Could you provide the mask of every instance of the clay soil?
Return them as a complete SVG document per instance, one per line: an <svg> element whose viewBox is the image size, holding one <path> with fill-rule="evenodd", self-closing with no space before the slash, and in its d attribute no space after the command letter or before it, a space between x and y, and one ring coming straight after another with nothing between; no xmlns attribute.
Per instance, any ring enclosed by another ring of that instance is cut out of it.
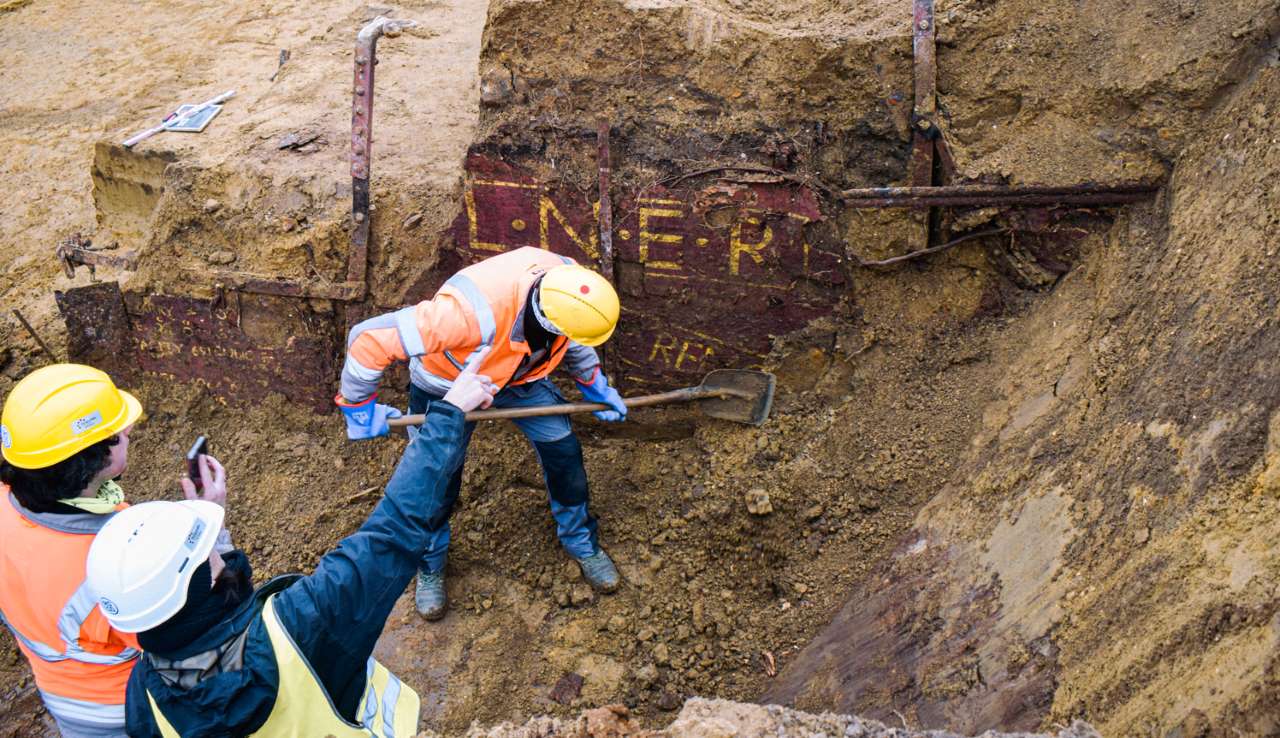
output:
<svg viewBox="0 0 1280 738"><path fill-rule="evenodd" d="M474 439L453 531L447 619L428 626L401 599L376 654L423 695L424 729L458 735L471 726L623 703L639 727L664 727L691 696L773 701L958 731L1045 729L1082 717L1114 735L1264 734L1275 731L1278 489L1276 191L1277 9L1273 2L947 2L938 3L940 106L962 179L1033 184L1158 177L1168 185L1151 203L1071 214L1080 231L1048 260L1005 238L985 239L897 270L857 270L855 260L904 253L910 224L903 214L854 212L829 199L809 236L849 265L847 291L831 315L776 341L765 362L780 378L774 417L761 429L706 421L685 410L639 412L621 428L579 421L602 537L627 581L615 596L594 597L557 545L535 457L511 427L484 427ZM352 2L92 3L34 0L0 5L0 147L7 186L0 191L0 302L23 312L58 353L66 350L52 291L73 285L52 258L53 244L77 231L143 254L129 288L208 294L174 269L228 263L263 275L342 277L350 180L345 170L352 37L377 12L420 20L420 28L380 45L371 308L394 308L436 258L459 204L468 147L587 192L594 175L577 135L603 114L614 123L619 188L727 161L766 163L834 188L902 183L909 151L910 3L888 2L423 0L381 7ZM404 442L348 443L338 418L289 405L280 395L224 404L195 386L153 381L136 388L146 408L124 484L134 501L174 497L180 452L204 432L232 475L228 526L260 578L309 568L370 512ZM234 85L239 94L202 135L165 134L141 147L155 166L134 171L112 146L182 101L204 99ZM22 658L7 634L0 655L1 735L37 735L50 730ZM8 314L0 323L0 393L47 358ZM959 231L1008 222L1004 213L975 211L946 226ZM581 693L553 701L555 686L571 673L582 677ZM278 149L282 137L316 133L312 149ZM273 83L281 48L291 54Z"/></svg>

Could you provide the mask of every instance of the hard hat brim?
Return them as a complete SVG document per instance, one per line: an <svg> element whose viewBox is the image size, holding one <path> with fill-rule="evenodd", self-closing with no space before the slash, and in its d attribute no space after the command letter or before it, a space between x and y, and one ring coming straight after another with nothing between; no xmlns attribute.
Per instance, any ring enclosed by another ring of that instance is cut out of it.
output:
<svg viewBox="0 0 1280 738"><path fill-rule="evenodd" d="M143 409L139 400L132 394L123 390L119 390L125 405L124 419L120 423L116 429L116 432L123 430L137 422L141 417L143 413Z"/></svg>
<svg viewBox="0 0 1280 738"><path fill-rule="evenodd" d="M607 332L601 335L592 337L582 337L568 336L572 340L581 345L588 347L596 347L608 341L616 330L616 323Z"/></svg>

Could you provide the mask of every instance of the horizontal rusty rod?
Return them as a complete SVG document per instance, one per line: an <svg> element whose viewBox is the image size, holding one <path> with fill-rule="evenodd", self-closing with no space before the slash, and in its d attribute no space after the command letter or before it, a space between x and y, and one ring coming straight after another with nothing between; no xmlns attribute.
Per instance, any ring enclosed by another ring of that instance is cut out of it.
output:
<svg viewBox="0 0 1280 738"><path fill-rule="evenodd" d="M1160 182L1124 182L1115 184L1085 183L1067 186L1037 185L973 184L933 186L874 187L843 190L839 193L845 199L867 199L970 196L983 195L1007 195L1012 196L1035 195L1058 195L1132 193L1152 194L1160 189Z"/></svg>
<svg viewBox="0 0 1280 738"><path fill-rule="evenodd" d="M281 296L329 299L341 301L355 301L363 298L367 289L363 282L317 283L283 279L271 279L244 273L215 270L205 270L185 269L182 271L192 277L212 280L214 288L233 289L243 292Z"/></svg>
<svg viewBox="0 0 1280 738"><path fill-rule="evenodd" d="M972 206L1034 206L1057 205L1112 205L1138 202L1152 198L1154 191L1127 192L1031 195L1003 194L980 194L960 196L923 196L846 199L842 203L846 208L914 208Z"/></svg>

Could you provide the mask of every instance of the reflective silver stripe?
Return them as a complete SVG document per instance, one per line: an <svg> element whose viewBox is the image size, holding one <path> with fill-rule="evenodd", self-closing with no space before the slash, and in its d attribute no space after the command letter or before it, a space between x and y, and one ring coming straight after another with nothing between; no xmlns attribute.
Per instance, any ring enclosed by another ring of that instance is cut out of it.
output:
<svg viewBox="0 0 1280 738"><path fill-rule="evenodd" d="M452 388L452 381L442 378L429 372L418 358L414 357L409 363L410 380L413 385L429 393L442 396Z"/></svg>
<svg viewBox="0 0 1280 738"><path fill-rule="evenodd" d="M401 684L394 674L388 673L388 681L382 696L382 714L384 734L385 738L395 738L394 725L395 713L401 690Z"/></svg>
<svg viewBox="0 0 1280 738"><path fill-rule="evenodd" d="M398 333L403 347L407 356L419 356L426 353L425 346L416 321L416 307L406 307L394 313Z"/></svg>
<svg viewBox="0 0 1280 738"><path fill-rule="evenodd" d="M363 382L372 382L376 384L380 379L382 372L365 367L361 364L352 356L348 354L345 361L343 372Z"/></svg>
<svg viewBox="0 0 1280 738"><path fill-rule="evenodd" d="M457 370L462 371L464 367L463 363L458 361L449 351L444 351L443 354L446 358Z"/></svg>
<svg viewBox="0 0 1280 738"><path fill-rule="evenodd" d="M66 657L79 662L104 665L112 665L126 662L137 656L137 651L131 648L126 648L114 655L93 653L84 650L79 643L80 632L83 624L97 605L96 597L86 582L81 584L63 608L58 621L59 632L67 647L65 653Z"/></svg>
<svg viewBox="0 0 1280 738"><path fill-rule="evenodd" d="M38 690L49 712L58 718L72 722L89 724L94 726L109 727L123 726L125 722L125 704L102 704L55 695L43 690Z"/></svg>
<svg viewBox="0 0 1280 738"><path fill-rule="evenodd" d="M86 651L80 646L78 641L81 625L96 604L92 594L88 593L87 585L82 584L66 605L59 617L58 624L59 632L65 642L65 650L59 650L47 644L29 638L17 630L0 611L0 619L18 641L32 653L46 662L57 662L68 660L99 665L113 665L130 661L138 655L138 651L127 647L115 655L91 653Z"/></svg>
<svg viewBox="0 0 1280 738"><path fill-rule="evenodd" d="M481 345L491 345L496 335L496 322L490 305L484 294L470 278L462 273L457 273L446 282L446 286L454 287L472 306L481 334Z"/></svg>
<svg viewBox="0 0 1280 738"><path fill-rule="evenodd" d="M372 732L373 724L374 719L377 713L378 701L378 696L372 683L372 677L374 669L374 661L371 656L367 661L366 674L366 687L365 708L361 718L361 722L364 727Z"/></svg>

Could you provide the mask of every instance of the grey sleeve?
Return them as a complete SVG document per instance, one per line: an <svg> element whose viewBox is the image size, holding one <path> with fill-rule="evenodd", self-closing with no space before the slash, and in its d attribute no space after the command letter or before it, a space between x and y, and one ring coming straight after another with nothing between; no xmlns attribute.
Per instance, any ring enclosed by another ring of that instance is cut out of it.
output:
<svg viewBox="0 0 1280 738"><path fill-rule="evenodd" d="M600 359L595 349L570 341L562 365L575 379L589 379L594 368L600 365Z"/></svg>

